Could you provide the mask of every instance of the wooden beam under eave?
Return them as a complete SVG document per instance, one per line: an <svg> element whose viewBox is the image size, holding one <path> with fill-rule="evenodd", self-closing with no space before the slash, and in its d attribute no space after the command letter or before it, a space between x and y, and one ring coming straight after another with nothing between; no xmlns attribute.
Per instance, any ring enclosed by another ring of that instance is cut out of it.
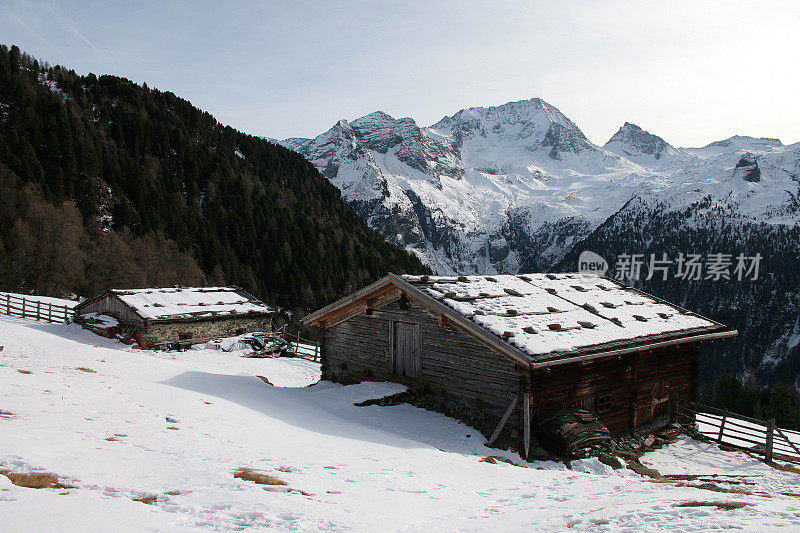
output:
<svg viewBox="0 0 800 533"><path fill-rule="evenodd" d="M360 300L339 309L336 311L327 315L319 321L319 325L324 328L332 327L361 314L365 313L368 307L366 300Z"/></svg>

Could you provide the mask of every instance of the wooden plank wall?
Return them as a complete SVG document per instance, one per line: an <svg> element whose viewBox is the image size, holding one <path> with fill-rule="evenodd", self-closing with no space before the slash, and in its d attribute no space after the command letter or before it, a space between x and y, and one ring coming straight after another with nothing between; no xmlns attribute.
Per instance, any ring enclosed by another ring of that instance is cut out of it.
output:
<svg viewBox="0 0 800 533"><path fill-rule="evenodd" d="M439 325L439 318L410 300L404 309L396 301L373 311L371 315L361 314L326 330L322 347L323 379L345 382L352 382L370 379L396 381L420 388L427 387L442 398L443 411L468 423L488 436L504 413L514 396L520 392L520 374L515 363L496 354L460 330ZM391 329L393 321L420 323L422 342L421 374L419 379L409 380L391 373ZM512 416L504 433L506 437L516 439L521 419L521 401L516 416Z"/></svg>
<svg viewBox="0 0 800 533"><path fill-rule="evenodd" d="M123 302L119 298L107 293L104 297L96 301L81 308L80 313L82 315L93 313L97 313L116 317L122 323L134 323L143 328L143 321Z"/></svg>
<svg viewBox="0 0 800 533"><path fill-rule="evenodd" d="M699 350L698 345L684 345L641 353L595 360L585 364L577 363L552 367L550 371L538 370L532 376L531 410L534 420L542 418L564 407L577 406L587 399L612 394L611 409L597 415L613 434L625 432L634 428L643 429L651 427L653 412L653 388L657 382L668 381L670 390L681 398L689 400L695 398L698 384Z"/></svg>
<svg viewBox="0 0 800 533"><path fill-rule="evenodd" d="M658 382L669 381L669 392L686 401L696 401L699 382L700 347L698 343L681 345L640 354L638 364L638 381L636 401L636 411L635 428L640 431L651 427L653 408L653 387Z"/></svg>

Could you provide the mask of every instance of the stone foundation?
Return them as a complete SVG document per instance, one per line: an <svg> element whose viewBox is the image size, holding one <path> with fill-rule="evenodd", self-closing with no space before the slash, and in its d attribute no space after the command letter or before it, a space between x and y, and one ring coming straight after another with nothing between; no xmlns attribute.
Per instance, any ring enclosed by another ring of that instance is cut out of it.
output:
<svg viewBox="0 0 800 533"><path fill-rule="evenodd" d="M137 332L136 338L141 346L150 346L182 340L202 338L227 337L247 333L262 331L271 331L271 316L236 316L189 322L176 322L150 323L143 331Z"/></svg>

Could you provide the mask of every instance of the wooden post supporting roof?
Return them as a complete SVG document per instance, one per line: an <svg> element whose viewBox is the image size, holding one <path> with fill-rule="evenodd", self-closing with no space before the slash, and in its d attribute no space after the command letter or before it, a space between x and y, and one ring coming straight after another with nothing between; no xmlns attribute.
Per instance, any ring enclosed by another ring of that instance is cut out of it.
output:
<svg viewBox="0 0 800 533"><path fill-rule="evenodd" d="M524 457L527 461L529 455L530 443L530 393L526 391L523 395L523 423L524 453Z"/></svg>

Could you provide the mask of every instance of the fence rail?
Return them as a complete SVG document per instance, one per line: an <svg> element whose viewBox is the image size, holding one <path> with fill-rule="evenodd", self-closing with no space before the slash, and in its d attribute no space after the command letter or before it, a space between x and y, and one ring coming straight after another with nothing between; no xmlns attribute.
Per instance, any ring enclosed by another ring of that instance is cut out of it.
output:
<svg viewBox="0 0 800 533"><path fill-rule="evenodd" d="M293 353L297 357L305 358L314 362L320 362L320 348L318 342L302 338L298 333L290 337L287 335L286 337L289 342L289 353Z"/></svg>
<svg viewBox="0 0 800 533"><path fill-rule="evenodd" d="M0 313L23 318L32 318L49 322L59 323L68 322L72 314L72 309L65 305L58 305L9 294L0 295Z"/></svg>
<svg viewBox="0 0 800 533"><path fill-rule="evenodd" d="M776 457L783 460L800 462L800 434L776 427L774 419L762 420L737 414L710 406L682 400L678 400L676 409L677 421L696 425L699 432L705 439L764 456L765 461L770 462Z"/></svg>

